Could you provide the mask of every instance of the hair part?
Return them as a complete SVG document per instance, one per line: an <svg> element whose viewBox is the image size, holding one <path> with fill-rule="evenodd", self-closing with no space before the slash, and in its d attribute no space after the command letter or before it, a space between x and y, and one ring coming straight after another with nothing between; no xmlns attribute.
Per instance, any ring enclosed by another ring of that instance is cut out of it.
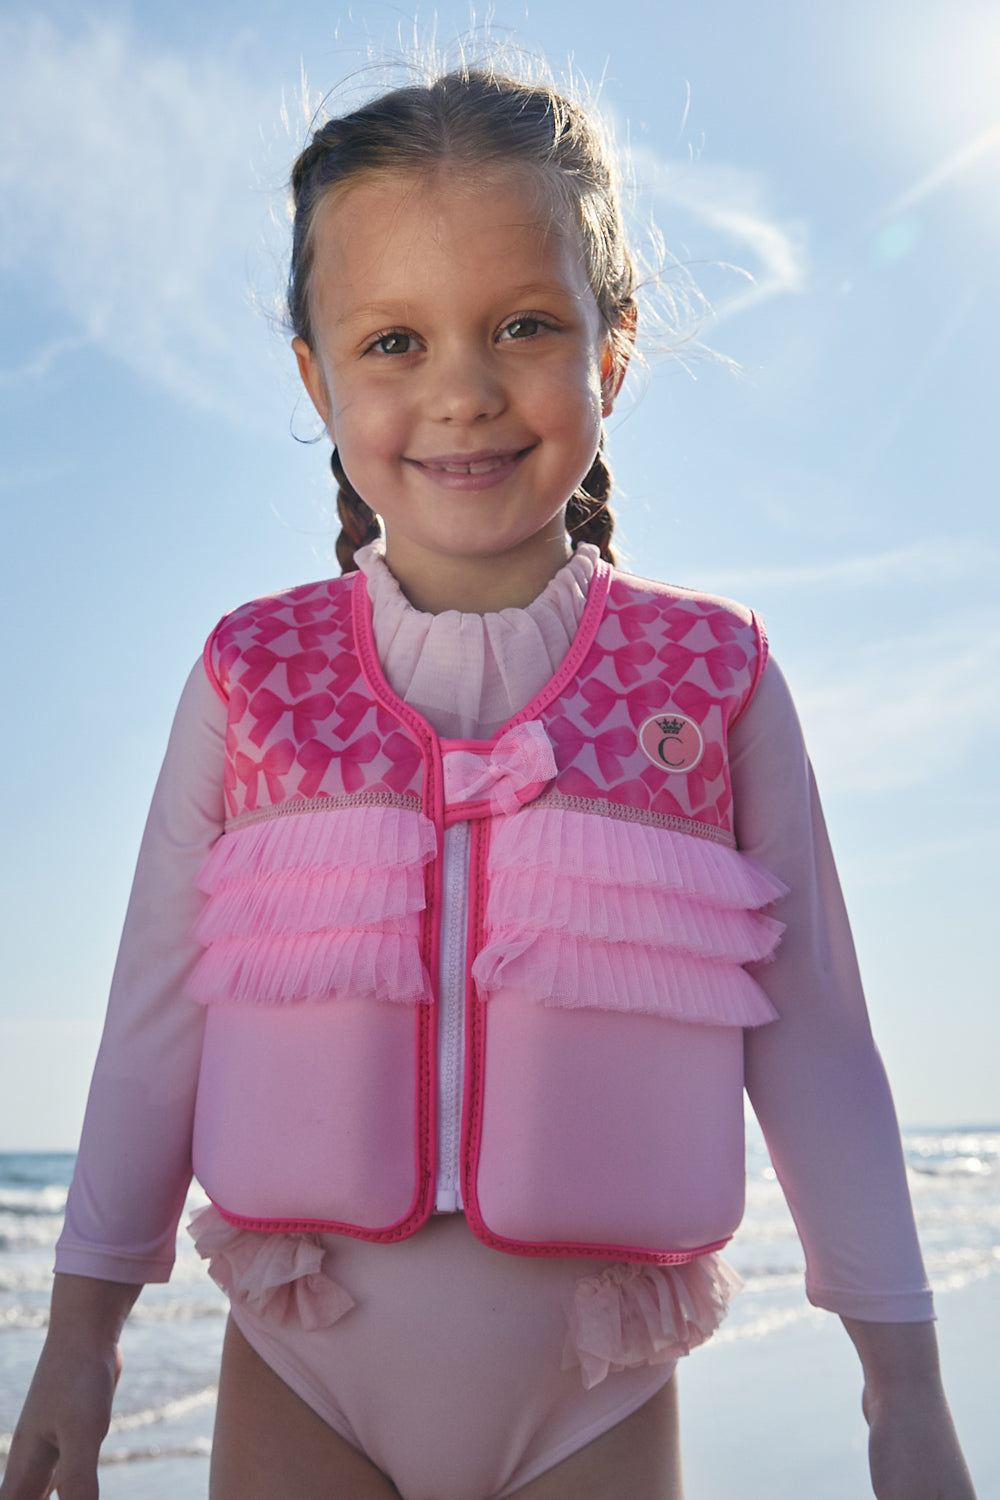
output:
<svg viewBox="0 0 1000 1500"><path fill-rule="evenodd" d="M293 238L287 297L289 319L295 333L314 349L310 294L319 211L332 194L364 176L406 172L431 173L445 166L477 171L527 166L538 172L580 229L586 275L610 341L615 365L622 371L630 354L635 324L635 267L626 242L612 157L591 114L547 83L513 79L492 70L459 68L425 85L402 86L317 129L292 169ZM590 470L567 504L566 525L574 548L582 540L594 542L608 561L615 561L610 542L614 522L608 504L612 483L601 442ZM338 486L338 510L343 528L335 548L343 572L355 569L354 550L379 536L377 516L348 481L335 449L330 463Z"/></svg>

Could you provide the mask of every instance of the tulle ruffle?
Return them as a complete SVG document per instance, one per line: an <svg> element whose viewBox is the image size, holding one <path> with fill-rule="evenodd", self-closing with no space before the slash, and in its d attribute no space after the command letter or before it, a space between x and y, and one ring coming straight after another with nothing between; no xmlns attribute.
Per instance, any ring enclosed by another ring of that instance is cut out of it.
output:
<svg viewBox="0 0 1000 1500"><path fill-rule="evenodd" d="M187 1228L201 1257L208 1261L209 1276L235 1301L242 1302L270 1323L313 1331L333 1325L356 1305L350 1295L329 1275L328 1264L332 1257L318 1234L263 1233L241 1229L229 1224L213 1205L195 1212Z"/></svg>
<svg viewBox="0 0 1000 1500"><path fill-rule="evenodd" d="M431 992L428 976L421 959L417 929L390 931L386 923L378 930L334 931L268 938L219 940L211 945L194 969L189 989L196 1000L206 1004L276 1004L329 1001L339 995L404 1003L429 1002Z"/></svg>
<svg viewBox="0 0 1000 1500"><path fill-rule="evenodd" d="M525 866L552 871L558 878L675 892L697 892L699 898L715 906L759 909L787 893L787 888L760 864L721 843L660 827L560 808L536 808L495 827L490 850L491 875Z"/></svg>
<svg viewBox="0 0 1000 1500"><path fill-rule="evenodd" d="M338 994L411 1002L430 999L430 986L419 952L419 921L425 902L423 867L437 849L433 825L421 813L398 808L364 807L307 812L267 819L224 835L211 852L198 883L210 898L196 927L196 936L207 947L192 976L191 993L203 1003L269 1004L328 999Z"/></svg>
<svg viewBox="0 0 1000 1500"><path fill-rule="evenodd" d="M658 1365L674 1361L710 1338L725 1316L732 1296L743 1285L737 1273L717 1254L707 1254L681 1266L665 1267L620 1263L578 1280L568 1318L568 1330L561 1367L571 1369L579 1367L584 1388L591 1389L608 1375L643 1365Z"/></svg>
<svg viewBox="0 0 1000 1500"><path fill-rule="evenodd" d="M646 1012L685 1021L746 1027L772 1022L778 1015L755 979L741 966L770 960L784 926L761 909L787 892L769 872L735 850L685 833L562 809L539 808L495 824L490 851L490 889L484 946L472 971L483 996L511 988L558 1006Z"/></svg>
<svg viewBox="0 0 1000 1500"><path fill-rule="evenodd" d="M759 912L712 905L694 894L686 896L643 887L599 884L595 881L561 879L551 871L502 872L490 890L500 920L527 932L553 930L612 943L644 944L657 941L661 934L669 934L670 946L697 956L741 963L769 959L785 925Z"/></svg>
<svg viewBox="0 0 1000 1500"><path fill-rule="evenodd" d="M546 1004L570 1009L587 1008L658 1015L673 1020L712 1025L751 1027L774 1021L779 1015L755 980L737 964L700 960L665 946L657 948L626 944L606 945L560 934L540 934L534 939L517 940L499 935L477 958L472 972L482 994L512 989L541 999Z"/></svg>

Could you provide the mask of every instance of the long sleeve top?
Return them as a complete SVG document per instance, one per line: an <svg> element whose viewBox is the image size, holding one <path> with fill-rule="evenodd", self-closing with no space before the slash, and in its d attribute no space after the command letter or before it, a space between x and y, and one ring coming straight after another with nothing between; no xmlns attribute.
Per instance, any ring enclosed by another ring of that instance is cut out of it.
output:
<svg viewBox="0 0 1000 1500"><path fill-rule="evenodd" d="M733 729L729 746L738 845L790 888L778 914L788 925L774 961L755 972L781 1019L745 1033L746 1084L804 1245L810 1301L844 1315L875 1320L922 1321L933 1314L915 1233L891 1096L871 1033L847 919L806 752L790 695L777 667L770 662L746 712ZM185 686L145 829L56 1264L57 1270L126 1282L166 1280L172 1264L177 1223L190 1180L191 1130L205 1011L186 994L187 979L202 950L191 931L203 903L196 876L225 823L222 787L226 711L199 662ZM565 657L580 619L594 565L593 550L582 546L531 606L490 615L422 614L409 606L379 555L368 549L358 557L373 600L376 644L392 688L447 737L487 738L535 695ZM439 1186L438 1208L460 1207L448 1183Z"/></svg>

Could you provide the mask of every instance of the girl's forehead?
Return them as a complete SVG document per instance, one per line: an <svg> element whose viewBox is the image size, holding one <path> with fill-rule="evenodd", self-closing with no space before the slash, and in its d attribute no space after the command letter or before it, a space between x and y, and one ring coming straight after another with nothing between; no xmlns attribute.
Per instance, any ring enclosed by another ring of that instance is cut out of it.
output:
<svg viewBox="0 0 1000 1500"><path fill-rule="evenodd" d="M569 248L575 257L582 252L582 237L575 214L541 169L500 165L473 172L469 167L444 164L428 171L368 172L332 189L318 209L314 227L316 260L358 260L370 264L371 253L421 241L427 247L481 253L493 246L499 255L516 239L525 252L564 254Z"/></svg>

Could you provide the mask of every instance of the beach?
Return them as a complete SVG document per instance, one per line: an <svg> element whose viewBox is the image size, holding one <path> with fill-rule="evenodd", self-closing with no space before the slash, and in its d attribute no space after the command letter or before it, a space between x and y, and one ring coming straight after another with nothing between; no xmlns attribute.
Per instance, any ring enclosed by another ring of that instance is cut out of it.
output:
<svg viewBox="0 0 1000 1500"><path fill-rule="evenodd" d="M867 1429L861 1414L861 1369L855 1353L836 1316L814 1310L762 1337L711 1343L695 1353L679 1372L686 1500L863 1500L871 1495L867 1467ZM995 1351L1000 1333L1000 1278L995 1274L937 1296L938 1328L946 1390L980 1500L1000 1496L1000 1446L996 1437Z"/></svg>
<svg viewBox="0 0 1000 1500"><path fill-rule="evenodd" d="M752 1135L748 1147L747 1217L728 1254L746 1283L720 1333L679 1367L686 1500L852 1500L869 1495L859 1363L837 1317L810 1308L803 1294L801 1250L762 1145ZM910 1181L930 1278L936 1290L943 1366L951 1405L981 1500L1000 1494L1000 1445L996 1443L992 1368L1000 1330L1000 1129L904 1131ZM182 1229L174 1278L165 1286L146 1288L122 1340L126 1367L102 1461L101 1494L109 1500L204 1500L225 1300L210 1281ZM0 1462L43 1338L52 1253L72 1166L72 1156L0 1155ZM189 1209L205 1201L194 1189Z"/></svg>

